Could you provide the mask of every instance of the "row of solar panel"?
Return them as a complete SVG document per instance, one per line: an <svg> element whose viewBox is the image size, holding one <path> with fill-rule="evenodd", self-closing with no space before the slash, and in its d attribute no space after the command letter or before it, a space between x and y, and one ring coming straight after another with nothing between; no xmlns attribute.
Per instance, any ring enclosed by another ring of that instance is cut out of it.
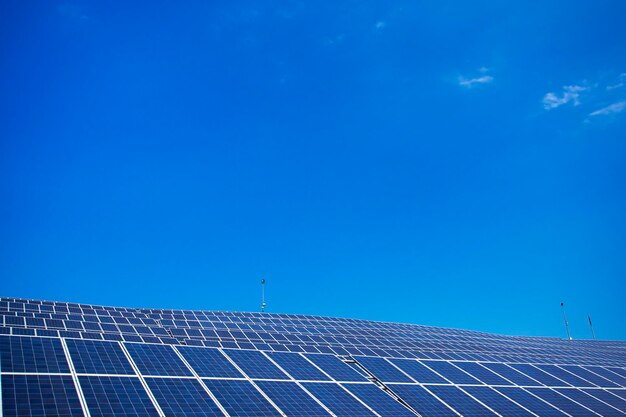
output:
<svg viewBox="0 0 626 417"><path fill-rule="evenodd" d="M166 345L126 343L122 347L119 343L66 339L65 342L75 370L79 374L109 374L136 375L124 350L125 348L142 375L159 376L193 376L194 372L201 377L218 378L241 378L287 380L322 381L363 382L368 374L386 383L456 384L463 385L524 386L626 388L626 369L614 367L596 367L490 363L486 362L444 361L401 359L387 359L375 357L354 357L357 365L351 367L333 355L263 352L252 350L225 350L184 346L173 347ZM69 366L60 339L1 336L0 341L0 367L3 373L69 373Z"/></svg>
<svg viewBox="0 0 626 417"><path fill-rule="evenodd" d="M0 334L7 334L25 336L62 337L89 340L102 340L132 342L140 343L183 344L194 346L217 347L232 349L253 349L267 351L280 351L318 353L326 353L340 355L348 355L417 358L423 359L464 360L500 362L547 363L557 363L561 364L582 363L589 365L606 365L620 366L624 363L600 359L592 360L583 360L562 355L554 356L500 355L495 354L456 352L448 352L420 350L371 349L353 346L326 345L314 343L305 344L285 343L279 343L274 339L269 343L245 340L223 339L189 339L169 337L155 337L143 335L122 335L114 333L77 332L38 329L27 329L0 327Z"/></svg>
<svg viewBox="0 0 626 417"><path fill-rule="evenodd" d="M333 415L340 417L378 416L415 417L414 413L372 383L336 383L277 381L259 381L186 378L79 376L77 382L91 417L120 416L159 416L161 412L166 416L223 416L223 410L233 417L282 416L318 417ZM565 389L473 386L462 387L448 386L426 386L399 384L393 386L393 392L421 416L491 416L496 414L511 416L623 416L626 412L626 390L612 390L563 388ZM9 417L29 416L34 417L54 416L63 417L84 416L75 381L69 376L47 375L3 375L2 380L3 415Z"/></svg>

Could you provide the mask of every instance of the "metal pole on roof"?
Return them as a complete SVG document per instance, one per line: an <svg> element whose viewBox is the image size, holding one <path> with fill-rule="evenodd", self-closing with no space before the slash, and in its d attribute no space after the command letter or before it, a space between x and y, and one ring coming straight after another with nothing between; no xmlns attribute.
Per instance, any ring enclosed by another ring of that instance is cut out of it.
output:
<svg viewBox="0 0 626 417"><path fill-rule="evenodd" d="M568 322L566 316L563 302L561 302L561 308L563 312L564 321L568 340L572 340L572 338L570 334Z"/></svg>
<svg viewBox="0 0 626 417"><path fill-rule="evenodd" d="M593 327L592 321L589 312L588 314L588 320L592 335L593 340L597 339L596 338L595 333Z"/></svg>
<svg viewBox="0 0 626 417"><path fill-rule="evenodd" d="M265 279L263 279L261 280L262 290L262 302L261 306L262 310L262 313L265 312L265 308L266 306L264 294Z"/></svg>

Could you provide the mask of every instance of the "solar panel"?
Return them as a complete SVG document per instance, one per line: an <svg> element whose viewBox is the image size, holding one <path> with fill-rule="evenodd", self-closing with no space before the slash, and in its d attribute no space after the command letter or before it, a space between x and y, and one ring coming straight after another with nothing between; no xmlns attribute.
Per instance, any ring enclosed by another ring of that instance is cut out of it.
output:
<svg viewBox="0 0 626 417"><path fill-rule="evenodd" d="M250 382L238 380L204 380L204 382L215 396L231 417L261 417L282 416Z"/></svg>
<svg viewBox="0 0 626 417"><path fill-rule="evenodd" d="M82 417L83 413L75 386L72 378L68 376L46 375L9 375L2 375L1 381L2 387L2 416L7 417L21 417L25 416L34 417Z"/></svg>
<svg viewBox="0 0 626 417"><path fill-rule="evenodd" d="M316 367L299 354L295 353L290 353L274 352L272 353L268 353L269 357L278 364L278 365L295 379L299 380L320 381L327 381L331 379L323 373Z"/></svg>
<svg viewBox="0 0 626 417"><path fill-rule="evenodd" d="M406 417L415 417L415 414L397 400L385 392L374 384L346 383L342 386L346 388L353 394L356 395L359 399L370 407L374 411L383 416Z"/></svg>
<svg viewBox="0 0 626 417"><path fill-rule="evenodd" d="M225 416L202 386L198 380L194 379L170 378L147 378L146 381L158 404L166 416L179 417L204 417Z"/></svg>
<svg viewBox="0 0 626 417"><path fill-rule="evenodd" d="M626 343L610 341L585 341L504 336L461 330L359 320L300 315L120 308L0 297L0 382L3 415L49 415L81 413L80 402L83 398L91 416L126 415L152 416L164 411L166 415L281 415L375 415L395 417L413 415L412 409L422 416L473 415L538 415L543 416L624 414L626 399ZM16 379L21 387L35 387L29 392L15 391ZM62 389L63 393L49 395L49 390ZM47 390L46 399L36 393Z"/></svg>
<svg viewBox="0 0 626 417"><path fill-rule="evenodd" d="M60 340L48 338L22 337L14 336L0 336L0 364L2 372L22 372L45 373L69 373L70 371Z"/></svg>
<svg viewBox="0 0 626 417"><path fill-rule="evenodd" d="M106 417L110 416L129 417L155 417L159 415L139 379L134 377L86 376L81 376L79 379L81 388L91 417Z"/></svg>
<svg viewBox="0 0 626 417"><path fill-rule="evenodd" d="M299 386L295 382L271 381L258 381L257 384L276 405L285 413L289 416L300 417L327 417L331 415L327 411Z"/></svg>
<svg viewBox="0 0 626 417"><path fill-rule="evenodd" d="M68 339L66 343L75 369L77 373L104 374L119 374L134 375L135 373L131 365L119 344L112 342L99 342L88 340Z"/></svg>
<svg viewBox="0 0 626 417"><path fill-rule="evenodd" d="M323 403L338 417L349 417L376 416L373 412L351 395L339 385L334 383L304 383L305 388L318 398Z"/></svg>
<svg viewBox="0 0 626 417"><path fill-rule="evenodd" d="M183 356L199 376L204 377L227 378L243 378L243 376L221 352L220 350L212 348L203 348L183 346L177 346L176 348Z"/></svg>
<svg viewBox="0 0 626 417"><path fill-rule="evenodd" d="M417 385L397 384L392 387L393 391L399 395L404 400L423 417L427 417L431 416L436 417L456 417L458 414L452 410L449 406L431 394L431 393L421 386Z"/></svg>
<svg viewBox="0 0 626 417"><path fill-rule="evenodd" d="M145 344L129 343L125 343L125 346L140 372L144 375L165 376L192 376L191 372L182 361L170 346L162 345Z"/></svg>

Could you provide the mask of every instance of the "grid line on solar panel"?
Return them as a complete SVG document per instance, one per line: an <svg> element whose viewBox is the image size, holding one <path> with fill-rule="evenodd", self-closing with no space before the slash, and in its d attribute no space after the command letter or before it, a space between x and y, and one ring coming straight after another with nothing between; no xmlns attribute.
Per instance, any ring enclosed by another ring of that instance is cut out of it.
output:
<svg viewBox="0 0 626 417"><path fill-rule="evenodd" d="M561 367L569 372L582 378L594 384L599 387L608 388L617 387L619 386L615 383L591 371L586 369L579 366L571 365L562 365Z"/></svg>
<svg viewBox="0 0 626 417"><path fill-rule="evenodd" d="M331 379L310 362L305 359L301 354L297 353L271 352L264 352L280 369L292 377L293 379L303 381L328 381Z"/></svg>
<svg viewBox="0 0 626 417"><path fill-rule="evenodd" d="M414 381L403 372L385 359L383 358L358 356L353 358L359 364L366 369L368 373L375 376L379 380L385 382L391 382L410 383Z"/></svg>
<svg viewBox="0 0 626 417"><path fill-rule="evenodd" d="M140 381L138 377L101 376L79 376L79 381L83 395L91 417L125 416L148 417L159 416L159 413L152 403L148 394Z"/></svg>
<svg viewBox="0 0 626 417"><path fill-rule="evenodd" d="M536 380L542 384L546 386L557 387L565 387L570 385L565 382L561 380L546 372L530 364L508 364L512 367L530 377Z"/></svg>
<svg viewBox="0 0 626 417"><path fill-rule="evenodd" d="M146 376L150 375L159 376L167 375L168 376L192 376L191 372L178 356L171 346L165 345L147 344L123 343L130 356L142 375Z"/></svg>
<svg viewBox="0 0 626 417"><path fill-rule="evenodd" d="M523 405L527 409L541 417L559 417L568 416L566 414L554 406L519 387L498 387L494 389L503 395L519 404Z"/></svg>
<svg viewBox="0 0 626 417"><path fill-rule="evenodd" d="M131 365L119 344L115 342L103 342L87 340L71 339L65 339L76 374L117 374L132 375L135 373Z"/></svg>
<svg viewBox="0 0 626 417"><path fill-rule="evenodd" d="M0 336L0 365L2 372L39 373L71 373L68 365L63 348L59 339L15 336Z"/></svg>
<svg viewBox="0 0 626 417"><path fill-rule="evenodd" d="M166 416L176 416L205 417L224 416L217 404L213 401L211 397L205 390L201 382L194 378L170 378L148 377L146 381L151 392Z"/></svg>
<svg viewBox="0 0 626 417"><path fill-rule="evenodd" d="M361 401L369 406L375 412L383 416L406 417L415 417L416 414L400 402L395 398L385 392L380 388L372 383L371 384L353 383L343 383L342 386L350 391L354 395L358 397ZM394 393L396 396L401 398L399 395Z"/></svg>
<svg viewBox="0 0 626 417"><path fill-rule="evenodd" d="M583 389L584 392L604 402L625 413L626 413L626 399L620 397L615 395L608 391L603 389Z"/></svg>
<svg viewBox="0 0 626 417"><path fill-rule="evenodd" d="M324 417L332 415L327 410L302 388L298 383L289 381L257 381L256 384L281 410L289 416L300 417Z"/></svg>
<svg viewBox="0 0 626 417"><path fill-rule="evenodd" d="M568 414L575 416L585 417L590 416L594 416L598 415L582 405L570 399L550 388L524 388L525 390L551 404Z"/></svg>
<svg viewBox="0 0 626 417"><path fill-rule="evenodd" d="M417 360L409 359L390 359L388 360L416 381L420 383L441 383L445 384L449 382Z"/></svg>
<svg viewBox="0 0 626 417"><path fill-rule="evenodd" d="M452 362L452 364L460 368L485 384L490 385L513 385L512 383L489 369L482 366L478 363L474 362Z"/></svg>
<svg viewBox="0 0 626 417"><path fill-rule="evenodd" d="M555 390L560 394L586 407L592 411L602 416L624 415L619 410L592 396L576 388L556 388Z"/></svg>
<svg viewBox="0 0 626 417"><path fill-rule="evenodd" d="M176 346L176 348L196 373L201 377L230 378L245 378L223 354L219 349L211 348L192 347L184 346Z"/></svg>
<svg viewBox="0 0 626 417"><path fill-rule="evenodd" d="M544 371L573 386L584 387L592 387L595 385L555 365L542 364L534 365Z"/></svg>
<svg viewBox="0 0 626 417"><path fill-rule="evenodd" d="M262 417L281 416L281 414L262 393L258 391L251 381L239 380L230 380L204 379L203 382L213 394L231 417Z"/></svg>
<svg viewBox="0 0 626 417"><path fill-rule="evenodd" d="M519 386L540 386L541 384L537 381L524 374L516 369L511 367L506 364L502 363L481 362L481 366L482 365L510 381Z"/></svg>
<svg viewBox="0 0 626 417"><path fill-rule="evenodd" d="M498 392L489 387L477 386L465 386L461 389L487 406L494 411L504 416L509 416L532 417L534 414L529 411Z"/></svg>
<svg viewBox="0 0 626 417"><path fill-rule="evenodd" d="M376 415L373 411L337 383L331 383L311 382L301 384L338 417L352 417L371 416Z"/></svg>
<svg viewBox="0 0 626 417"><path fill-rule="evenodd" d="M2 413L3 417L20 417L24 416L37 417L55 416L60 417L83 417L83 412L73 380L70 376L44 375L3 375L1 379Z"/></svg>

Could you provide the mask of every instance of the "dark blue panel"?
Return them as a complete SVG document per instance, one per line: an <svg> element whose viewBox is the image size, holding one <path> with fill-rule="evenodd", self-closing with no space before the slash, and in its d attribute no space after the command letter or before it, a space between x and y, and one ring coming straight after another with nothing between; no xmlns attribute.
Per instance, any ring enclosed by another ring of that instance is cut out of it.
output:
<svg viewBox="0 0 626 417"><path fill-rule="evenodd" d="M390 386L397 395L398 395L405 401L423 417L457 417L457 414L450 409L447 405L442 402L421 386L417 385L412 385L398 384Z"/></svg>
<svg viewBox="0 0 626 417"><path fill-rule="evenodd" d="M607 388L619 387L613 382L579 366L569 365L560 365L560 367L565 369L570 372L600 387Z"/></svg>
<svg viewBox="0 0 626 417"><path fill-rule="evenodd" d="M469 416L496 416L493 412L486 408L481 404L469 396L460 389L454 386L429 386L426 388L462 415Z"/></svg>
<svg viewBox="0 0 626 417"><path fill-rule="evenodd" d="M570 386L564 381L560 380L545 372L531 365L527 364L511 364L511 366L543 384L543 385L555 387L558 386L562 387L565 386Z"/></svg>
<svg viewBox="0 0 626 417"><path fill-rule="evenodd" d="M481 364L517 385L522 386L540 386L541 384L515 369L510 367L505 364L501 363L489 363L485 362Z"/></svg>
<svg viewBox="0 0 626 417"><path fill-rule="evenodd" d="M253 417L282 416L262 395L250 382L239 380L204 380L204 382L220 403L224 407L231 417Z"/></svg>
<svg viewBox="0 0 626 417"><path fill-rule="evenodd" d="M192 376L191 372L178 356L171 346L163 345L125 343L125 346L139 370L144 375L165 376Z"/></svg>
<svg viewBox="0 0 626 417"><path fill-rule="evenodd" d="M303 383L304 387L323 403L329 409L338 417L348 417L375 416L372 412L337 384L333 383Z"/></svg>
<svg viewBox="0 0 626 417"><path fill-rule="evenodd" d="M421 362L423 363L447 379L456 384L482 384L481 382L474 378L448 362L442 361L433 361L425 360Z"/></svg>
<svg viewBox="0 0 626 417"><path fill-rule="evenodd" d="M218 349L177 346L176 349L178 349L199 376L204 377L237 378L243 378L243 376L232 364Z"/></svg>
<svg viewBox="0 0 626 417"><path fill-rule="evenodd" d="M258 381L257 384L274 403L285 413L289 416L300 417L326 417L331 415L308 394L294 382Z"/></svg>
<svg viewBox="0 0 626 417"><path fill-rule="evenodd" d="M526 388L526 390L546 401L563 411L573 416L581 417L588 416L596 416L596 414L592 412L555 391L548 388Z"/></svg>
<svg viewBox="0 0 626 417"><path fill-rule="evenodd" d="M467 386L462 388L462 389L481 402L503 416L531 417L534 415L513 402L496 391L488 387L472 386Z"/></svg>
<svg viewBox="0 0 626 417"><path fill-rule="evenodd" d="M592 396L599 399L604 402L626 413L626 400L609 392L605 390L599 389L583 389L583 391Z"/></svg>
<svg viewBox="0 0 626 417"><path fill-rule="evenodd" d="M528 409L539 416L544 417L563 417L568 416L549 404L541 400L520 388L515 387L504 387L502 388L494 388L499 392Z"/></svg>
<svg viewBox="0 0 626 417"><path fill-rule="evenodd" d="M163 378L146 378L146 381L157 402L167 417L205 417L222 416L224 415L197 379Z"/></svg>
<svg viewBox="0 0 626 417"><path fill-rule="evenodd" d="M599 414L603 416L623 416L623 414L616 409L602 402L594 397L589 395L578 389L572 388L565 388L563 389L556 389L559 393Z"/></svg>
<svg viewBox="0 0 626 417"><path fill-rule="evenodd" d="M617 384L622 387L626 388L626 378L622 377L622 376L602 367L597 367L585 366L585 368Z"/></svg>
<svg viewBox="0 0 626 417"><path fill-rule="evenodd" d="M223 350L250 378L257 379L281 379L286 380L290 378L286 375L259 351L241 350L230 350Z"/></svg>
<svg viewBox="0 0 626 417"><path fill-rule="evenodd" d="M453 362L454 364L470 374L484 383L490 385L513 385L512 383L503 378L492 371L484 367L477 363L473 362Z"/></svg>
<svg viewBox="0 0 626 417"><path fill-rule="evenodd" d="M341 384L350 391L380 415L384 416L403 417L415 417L415 414L414 414L397 400L386 393L376 385L372 384L349 384ZM396 387L393 384L391 388Z"/></svg>
<svg viewBox="0 0 626 417"><path fill-rule="evenodd" d="M2 416L7 417L82 417L83 414L73 380L70 376L28 375L2 375L1 379L2 387Z"/></svg>
<svg viewBox="0 0 626 417"><path fill-rule="evenodd" d="M365 357L359 356L354 358L356 360L361 364L380 380L386 382L405 382L409 383L413 381L390 363L383 358Z"/></svg>
<svg viewBox="0 0 626 417"><path fill-rule="evenodd" d="M272 353L268 353L268 356L277 363L280 367L297 380L322 381L331 380L317 368L299 354L291 353L274 352Z"/></svg>
<svg viewBox="0 0 626 417"><path fill-rule="evenodd" d="M580 387L593 387L594 385L587 381L567 371L560 368L555 365L536 365L537 367L550 374L564 381L573 386Z"/></svg>
<svg viewBox="0 0 626 417"><path fill-rule="evenodd" d="M107 417L111 416L130 417L155 417L159 415L139 379L134 377L108 377L80 376L79 380L91 417Z"/></svg>
<svg viewBox="0 0 626 417"><path fill-rule="evenodd" d="M305 356L335 380L344 382L363 381L367 381L367 379L337 357L332 355L320 354L306 354Z"/></svg>
<svg viewBox="0 0 626 417"><path fill-rule="evenodd" d="M87 340L69 339L66 341L76 373L107 374L136 374L119 344L112 342L103 342Z"/></svg>
<svg viewBox="0 0 626 417"><path fill-rule="evenodd" d="M418 361L414 360L400 359L391 359L391 361L418 382L423 383L444 383L442 384L449 383L434 372Z"/></svg>
<svg viewBox="0 0 626 417"><path fill-rule="evenodd" d="M46 373L68 373L70 372L60 339L32 337L10 336L0 336L0 367L3 372L23 372Z"/></svg>

